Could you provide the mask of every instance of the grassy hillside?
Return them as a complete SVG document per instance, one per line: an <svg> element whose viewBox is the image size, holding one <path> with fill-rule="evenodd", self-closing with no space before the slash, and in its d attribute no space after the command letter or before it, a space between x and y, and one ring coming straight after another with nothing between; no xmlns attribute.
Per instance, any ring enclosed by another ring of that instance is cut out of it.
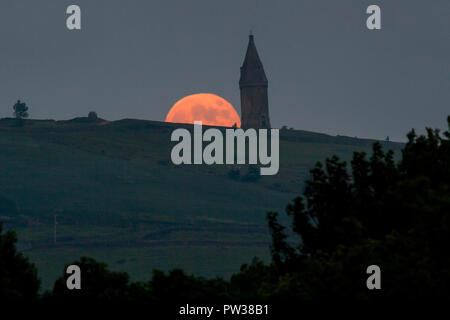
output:
<svg viewBox="0 0 450 320"><path fill-rule="evenodd" d="M0 119L0 195L17 203L19 215L1 218L7 222L6 227L14 229L19 233L20 248L37 266L46 288L50 287L64 265L83 255L88 255L108 263L112 269L128 271L134 279L148 279L152 268L168 269L180 266L189 272L211 277L218 275L227 277L255 255L267 259L269 238L265 221L265 211L284 210L285 205L301 191L310 169L315 163L335 154L346 160L351 158L353 151L370 150L373 141L346 137L336 137L304 131L280 130L280 170L277 176L263 176L257 183L231 179L227 174L233 166L174 166L170 161L170 134L177 125L158 122L127 119L113 122L98 121L90 122L84 117L69 121L27 120L24 127L15 127L12 119ZM382 142L386 147L398 152L402 144ZM53 215L57 215L57 242L53 240ZM241 173L245 174L247 168L241 166Z"/></svg>

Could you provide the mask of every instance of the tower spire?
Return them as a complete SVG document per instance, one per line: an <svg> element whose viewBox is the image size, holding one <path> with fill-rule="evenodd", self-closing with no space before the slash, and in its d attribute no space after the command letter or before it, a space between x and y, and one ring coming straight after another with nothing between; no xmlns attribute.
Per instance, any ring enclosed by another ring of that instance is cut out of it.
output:
<svg viewBox="0 0 450 320"><path fill-rule="evenodd" d="M255 84L259 84L267 86L267 78L264 71L262 63L260 59L255 45L253 33L249 33L249 40L245 57L243 64L241 68L241 75L239 83L241 88L249 85L254 86Z"/></svg>

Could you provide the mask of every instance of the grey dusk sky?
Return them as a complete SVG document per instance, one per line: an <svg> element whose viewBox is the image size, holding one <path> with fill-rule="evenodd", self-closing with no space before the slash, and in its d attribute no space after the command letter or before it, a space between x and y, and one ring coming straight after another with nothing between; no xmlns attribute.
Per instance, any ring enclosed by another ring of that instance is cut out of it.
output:
<svg viewBox="0 0 450 320"><path fill-rule="evenodd" d="M446 128L445 117L450 114L450 0L370 0L328 0L262 1L236 0L222 1L208 0L162 1L110 0L68 1L2 0L0 4L0 117L11 116L15 100L20 99L29 104L31 119L67 119L96 111L100 117L110 120L136 118L162 121L173 104L186 95L203 92L218 94L229 101L240 112L239 87L239 70L244 58L249 32L251 28L269 81L269 102L271 122L274 127L287 126L316 132L382 139L389 135L391 140L404 141L406 132L415 127L422 133L424 126ZM371 4L380 5L382 12L382 30L370 32L366 27L366 7ZM69 31L66 27L66 8L71 4L80 5L82 12L82 31Z"/></svg>

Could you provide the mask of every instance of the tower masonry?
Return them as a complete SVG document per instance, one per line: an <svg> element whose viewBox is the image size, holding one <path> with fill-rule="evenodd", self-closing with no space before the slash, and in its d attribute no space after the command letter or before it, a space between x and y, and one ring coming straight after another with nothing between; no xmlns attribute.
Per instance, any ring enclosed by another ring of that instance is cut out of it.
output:
<svg viewBox="0 0 450 320"><path fill-rule="evenodd" d="M241 102L241 124L242 128L253 128L258 129L263 128L267 129L271 128L268 107L268 81L266 76L254 42L254 36L250 34L247 50L243 64L240 70L240 78L239 82Z"/></svg>

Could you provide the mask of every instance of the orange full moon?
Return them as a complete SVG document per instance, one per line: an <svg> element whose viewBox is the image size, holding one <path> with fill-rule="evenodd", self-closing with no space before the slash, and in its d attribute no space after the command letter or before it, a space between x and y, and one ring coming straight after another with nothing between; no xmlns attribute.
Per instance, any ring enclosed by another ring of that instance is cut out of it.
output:
<svg viewBox="0 0 450 320"><path fill-rule="evenodd" d="M203 126L204 125L231 127L235 124L239 128L241 124L240 118L236 111L230 103L216 94L202 93L196 94L188 95L175 103L167 115L165 122L182 123L187 123L192 124L196 121L202 121Z"/></svg>

